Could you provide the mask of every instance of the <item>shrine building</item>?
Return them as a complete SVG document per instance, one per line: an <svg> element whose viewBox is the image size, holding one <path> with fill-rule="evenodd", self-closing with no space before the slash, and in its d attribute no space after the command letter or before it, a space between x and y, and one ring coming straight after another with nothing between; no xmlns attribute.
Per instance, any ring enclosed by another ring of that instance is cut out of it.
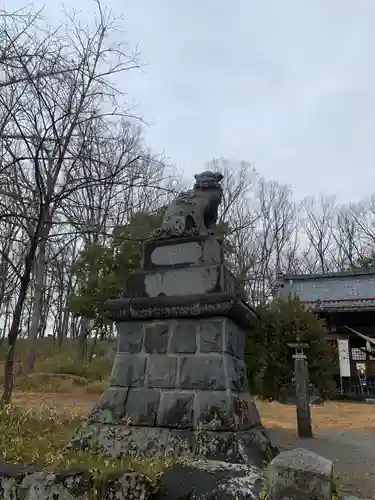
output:
<svg viewBox="0 0 375 500"><path fill-rule="evenodd" d="M344 395L370 398L375 397L375 270L359 271L304 275L278 275L276 297L297 296L304 305L325 321L328 338L337 348L338 366L335 378L337 383L338 390Z"/></svg>

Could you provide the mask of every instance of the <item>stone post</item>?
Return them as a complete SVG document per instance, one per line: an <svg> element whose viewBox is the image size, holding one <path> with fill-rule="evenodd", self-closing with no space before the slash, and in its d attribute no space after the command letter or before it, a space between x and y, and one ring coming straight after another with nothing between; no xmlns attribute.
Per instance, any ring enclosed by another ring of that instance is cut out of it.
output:
<svg viewBox="0 0 375 500"><path fill-rule="evenodd" d="M309 377L307 363L307 358L303 351L309 347L307 343L298 342L289 344L288 346L295 349L295 353L293 356L294 360L295 382L296 401L297 421L298 437L313 438L312 431L311 415L309 397Z"/></svg>
<svg viewBox="0 0 375 500"><path fill-rule="evenodd" d="M109 386L90 415L85 429L79 431L73 440L74 445L85 448L95 445L104 453L163 456L184 454L220 460L260 465L271 458L275 451L262 424L255 404L249 393L244 356L245 335L257 321L256 313L236 295L236 279L224 264L222 246L215 237L176 237L166 240L149 240L144 246L143 269L130 275L122 298L107 303L108 315L118 323L118 336L117 350Z"/></svg>

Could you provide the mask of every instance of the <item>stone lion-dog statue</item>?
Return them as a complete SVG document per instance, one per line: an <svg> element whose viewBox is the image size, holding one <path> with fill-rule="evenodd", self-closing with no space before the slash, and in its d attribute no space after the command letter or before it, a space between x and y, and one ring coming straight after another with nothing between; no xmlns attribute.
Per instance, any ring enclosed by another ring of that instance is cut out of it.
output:
<svg viewBox="0 0 375 500"><path fill-rule="evenodd" d="M167 237L194 235L203 235L214 234L214 230L218 219L218 209L222 199L223 193L221 183L223 176L221 173L207 171L195 175L195 183L193 189L181 193L167 206L163 220L162 227L154 233L154 237L160 238Z"/></svg>

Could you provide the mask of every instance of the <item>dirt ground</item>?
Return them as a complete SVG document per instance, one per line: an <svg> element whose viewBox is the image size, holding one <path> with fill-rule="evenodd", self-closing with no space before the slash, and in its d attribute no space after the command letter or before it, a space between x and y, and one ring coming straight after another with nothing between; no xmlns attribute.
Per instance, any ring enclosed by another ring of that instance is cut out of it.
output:
<svg viewBox="0 0 375 500"><path fill-rule="evenodd" d="M333 461L338 484L342 493L348 493L364 498L375 498L375 405L351 403L328 403L324 405L311 407L314 439L301 439L296 436L296 416L295 407L273 403L258 402L257 405L261 415L264 426L268 429L273 443L277 445L281 451L298 447L303 447L321 455Z"/></svg>
<svg viewBox="0 0 375 500"><path fill-rule="evenodd" d="M375 405L351 403L330 403L312 407L312 419L314 431L314 439L300 439L296 435L295 407L274 403L256 402L264 425L269 430L273 443L279 447L281 451L297 447L303 447L333 460L338 483L342 492L349 493L365 498L375 498ZM33 394L17 394L14 401L29 407L40 406L41 403L58 408L71 409L80 413L86 413L97 400L98 396L88 395L79 396L75 395Z"/></svg>

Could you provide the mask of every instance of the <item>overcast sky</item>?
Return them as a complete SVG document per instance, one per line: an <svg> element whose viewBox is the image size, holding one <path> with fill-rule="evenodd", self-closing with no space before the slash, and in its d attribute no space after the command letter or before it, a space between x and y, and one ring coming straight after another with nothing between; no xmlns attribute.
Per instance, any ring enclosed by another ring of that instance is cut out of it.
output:
<svg viewBox="0 0 375 500"><path fill-rule="evenodd" d="M212 158L225 157L251 162L263 177L291 185L298 197L334 192L342 202L361 198L375 192L375 0L107 0L106 4L123 16L129 43L133 47L138 43L142 62L146 63L144 70L123 75L122 89L139 103L138 112L152 125L147 128L147 140L156 151L164 150L168 157L188 174L196 173ZM68 0L64 5L81 9L88 22L93 11L93 0ZM54 0L35 1L35 5L46 5L45 13L55 22L59 19L58 1ZM9 10L26 4L28 0L6 0L5 5Z"/></svg>

